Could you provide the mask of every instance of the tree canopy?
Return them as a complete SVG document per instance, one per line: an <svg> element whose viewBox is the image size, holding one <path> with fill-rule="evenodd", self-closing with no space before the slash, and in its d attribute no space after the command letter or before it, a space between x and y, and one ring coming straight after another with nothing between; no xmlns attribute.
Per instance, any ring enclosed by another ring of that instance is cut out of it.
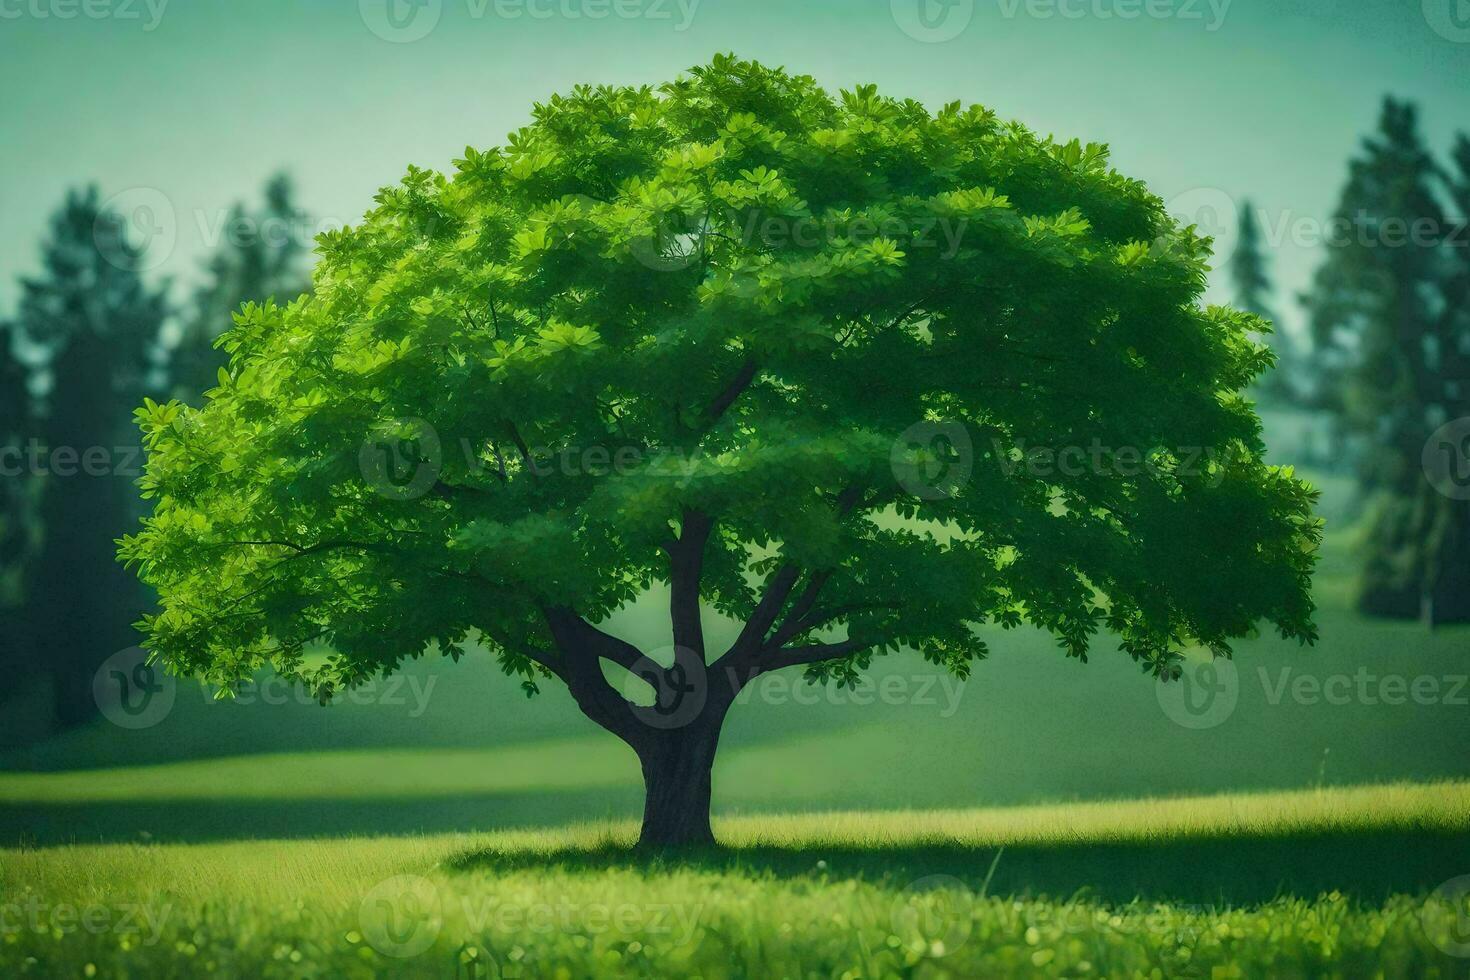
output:
<svg viewBox="0 0 1470 980"><path fill-rule="evenodd" d="M802 664L816 677L849 680L877 654L907 646L962 676L985 651L975 625L1031 623L1053 632L1068 655L1082 657L1103 630L1150 673L1169 675L1193 643L1220 654L1266 619L1288 638L1314 639L1309 581L1320 533L1311 488L1264 460L1259 421L1241 391L1272 362L1253 314L1200 305L1210 242L1172 221L1147 187L1110 169L1106 147L1042 138L978 105L929 108L863 86L831 96L811 78L724 56L660 87L580 87L544 102L502 148L468 149L448 176L413 167L356 226L321 235L312 298L245 307L221 342L231 359L201 407L149 403L138 413L149 453L144 489L155 509L120 551L158 591L163 608L143 621L148 644L171 668L229 685L269 663L329 697L430 648L456 658L478 639L532 690L554 676L566 680L587 712L617 731L611 688L578 663L601 658L634 670L645 657L595 625L655 582L670 585L673 642L694 657L751 673ZM745 625L729 652L704 650L700 604ZM303 657L315 640L331 648L325 663Z"/></svg>

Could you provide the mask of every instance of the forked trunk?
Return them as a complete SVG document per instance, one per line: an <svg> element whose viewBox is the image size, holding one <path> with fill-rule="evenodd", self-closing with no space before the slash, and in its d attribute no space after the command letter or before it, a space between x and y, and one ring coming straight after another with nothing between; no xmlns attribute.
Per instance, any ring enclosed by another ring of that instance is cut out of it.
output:
<svg viewBox="0 0 1470 980"><path fill-rule="evenodd" d="M569 609L555 608L547 610L548 622L566 658L564 675L573 698L584 713L633 749L640 761L646 793L639 848L658 850L707 847L714 845L710 822L713 764L723 721L742 683L755 675L754 669L714 669L707 665L697 623L697 592L677 588L673 622L676 637L689 637L689 644L675 644L673 663L667 666L649 659L632 646L589 625ZM598 660L615 662L652 689L655 701L650 705L636 705L607 681ZM675 578L685 583L692 574L687 570ZM586 649L595 656L573 656L578 649Z"/></svg>
<svg viewBox="0 0 1470 980"><path fill-rule="evenodd" d="M683 728L660 732L638 748L646 792L645 808L638 847L645 849L662 850L714 846L710 822L712 768L719 736L718 723L712 724L693 724Z"/></svg>

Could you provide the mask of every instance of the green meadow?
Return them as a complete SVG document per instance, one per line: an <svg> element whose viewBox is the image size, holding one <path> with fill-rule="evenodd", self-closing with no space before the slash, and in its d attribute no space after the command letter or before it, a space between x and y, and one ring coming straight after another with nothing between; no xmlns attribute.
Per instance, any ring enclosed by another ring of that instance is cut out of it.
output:
<svg viewBox="0 0 1470 980"><path fill-rule="evenodd" d="M1461 908L1428 895L1446 866L1470 863L1470 782L981 810L861 812L724 818L717 823L722 849L663 862L633 855L634 823L583 824L568 829L218 843L73 845L7 852L0 877L9 903L0 957L8 975L156 977L200 975L279 977L680 975L709 977L828 976L1463 976Z"/></svg>

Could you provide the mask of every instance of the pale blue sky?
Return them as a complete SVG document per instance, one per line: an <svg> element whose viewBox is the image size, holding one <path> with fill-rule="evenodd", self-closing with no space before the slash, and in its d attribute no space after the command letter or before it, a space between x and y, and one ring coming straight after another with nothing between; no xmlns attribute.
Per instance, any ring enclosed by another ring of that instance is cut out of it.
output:
<svg viewBox="0 0 1470 980"><path fill-rule="evenodd" d="M530 103L579 82L657 83L723 49L812 74L831 88L876 81L884 91L937 105L954 99L982 103L1041 132L1110 143L1119 169L1145 180L1166 200L1183 194L1190 207L1249 195L1263 211L1268 233L1328 216L1355 143L1372 124L1385 91L1418 101L1432 144L1444 148L1455 128L1470 128L1470 16L1454 20L1456 0L951 0L686 0L11 0L0 0L0 131L0 314L13 309L16 275L34 269L36 243L66 187L97 181L104 192L174 212L153 274L191 278L230 201L253 195L270 172L284 168L297 179L302 204L331 224L356 220L380 185L395 180L410 162L443 169L466 144L487 147L527 120ZM1305 286L1318 253L1309 235L1274 250L1285 319L1294 320L1289 294ZM920 2L943 41L921 42ZM399 4L397 21L387 19L384 2Z"/></svg>

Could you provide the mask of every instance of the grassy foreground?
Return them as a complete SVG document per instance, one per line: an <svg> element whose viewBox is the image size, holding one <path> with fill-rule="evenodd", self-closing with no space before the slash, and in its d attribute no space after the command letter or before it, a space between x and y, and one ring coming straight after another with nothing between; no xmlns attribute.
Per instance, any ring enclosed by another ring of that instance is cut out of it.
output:
<svg viewBox="0 0 1470 980"><path fill-rule="evenodd" d="M0 976L578 977L606 973L711 977L852 976L1465 976L1470 969L1470 878L1457 890L1453 880L1470 872L1470 782L992 810L751 816L718 821L722 850L667 861L632 854L630 824L583 825L565 830L174 845L108 844L0 851Z"/></svg>

